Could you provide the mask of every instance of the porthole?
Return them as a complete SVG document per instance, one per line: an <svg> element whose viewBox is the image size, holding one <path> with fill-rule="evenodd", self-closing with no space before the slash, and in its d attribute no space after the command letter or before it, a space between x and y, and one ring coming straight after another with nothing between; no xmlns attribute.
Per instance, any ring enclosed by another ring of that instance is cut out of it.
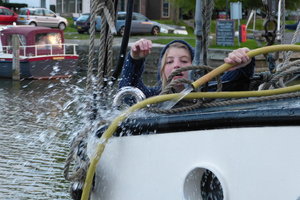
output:
<svg viewBox="0 0 300 200"><path fill-rule="evenodd" d="M210 168L202 167L198 167L200 168L196 168L189 172L185 179L184 186L184 198L187 200L223 200L227 199L226 197L226 193L224 185L224 182L219 174L216 174L216 170L214 170Z"/></svg>

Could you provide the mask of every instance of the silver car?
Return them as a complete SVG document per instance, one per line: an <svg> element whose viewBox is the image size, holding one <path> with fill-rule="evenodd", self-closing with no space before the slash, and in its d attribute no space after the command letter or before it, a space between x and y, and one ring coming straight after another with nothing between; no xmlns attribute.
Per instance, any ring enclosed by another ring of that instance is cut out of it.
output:
<svg viewBox="0 0 300 200"><path fill-rule="evenodd" d="M149 33L153 35L159 35L161 26L158 22L155 22L150 20L146 17L143 15L139 13L133 12L132 15L131 32L132 34L143 33ZM116 28L119 35L123 35L124 34L125 24L126 12L122 11L121 10L118 14L116 25Z"/></svg>
<svg viewBox="0 0 300 200"><path fill-rule="evenodd" d="M64 30L68 24L68 23L67 19L59 16L50 10L43 8L21 8L19 14L17 21L17 24L22 25L28 25L41 26L55 28L59 28L60 30Z"/></svg>

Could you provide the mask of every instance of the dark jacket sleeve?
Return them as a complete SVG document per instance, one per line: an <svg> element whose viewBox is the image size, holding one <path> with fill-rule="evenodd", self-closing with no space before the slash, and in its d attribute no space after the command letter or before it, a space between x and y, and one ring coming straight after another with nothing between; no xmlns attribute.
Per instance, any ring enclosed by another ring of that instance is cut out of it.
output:
<svg viewBox="0 0 300 200"><path fill-rule="evenodd" d="M255 64L255 60L253 57L251 61L248 65L244 66L246 67L239 68L235 70L225 72L223 76L221 78L223 85L223 91L234 91L249 90L250 78L253 76L254 72Z"/></svg>
<svg viewBox="0 0 300 200"><path fill-rule="evenodd" d="M126 86L130 86L135 87L141 90L145 95L147 97L153 96L159 94L160 90L160 87L146 87L142 80L142 74L144 70L144 67L145 59L136 60L131 57L129 52L128 53L122 70L121 79L119 83L119 88L125 87Z"/></svg>
<svg viewBox="0 0 300 200"><path fill-rule="evenodd" d="M254 72L255 64L255 60L256 59L252 58L251 62L247 65L244 67L234 70L225 72L223 76L222 77L222 81L226 82L229 81L234 81L244 79L250 80L249 79L253 76Z"/></svg>
<svg viewBox="0 0 300 200"><path fill-rule="evenodd" d="M239 68L235 70L225 72L221 78L222 84L222 90L225 91L242 91L249 90L250 82L250 78L253 76L254 72L255 64L255 60L253 57L251 61L248 65L244 66L246 67ZM209 86L208 91L212 91L216 90L217 86L217 82L215 81L210 81L208 85Z"/></svg>

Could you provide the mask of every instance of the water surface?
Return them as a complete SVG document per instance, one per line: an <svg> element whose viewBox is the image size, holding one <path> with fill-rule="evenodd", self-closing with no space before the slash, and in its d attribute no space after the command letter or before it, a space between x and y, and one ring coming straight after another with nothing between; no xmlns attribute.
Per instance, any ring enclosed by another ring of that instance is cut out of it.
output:
<svg viewBox="0 0 300 200"><path fill-rule="evenodd" d="M63 168L65 163L65 159L69 151L69 142L77 130L81 128L82 122L83 112L79 112L80 108L80 101L83 84L79 77L72 80L28 80L20 82L0 79L0 144L1 148L0 163L0 199L4 199L8 200L13 199L36 199L40 200L59 199L63 200L70 199L69 192L69 183L63 179Z"/></svg>

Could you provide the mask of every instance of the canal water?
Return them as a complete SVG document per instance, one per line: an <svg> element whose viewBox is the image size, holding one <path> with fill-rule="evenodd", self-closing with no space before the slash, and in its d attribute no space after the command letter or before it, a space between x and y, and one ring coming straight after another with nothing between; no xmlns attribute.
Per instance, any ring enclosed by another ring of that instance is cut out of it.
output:
<svg viewBox="0 0 300 200"><path fill-rule="evenodd" d="M20 82L0 79L0 147L1 151L0 158L0 199L11 200L44 200L55 199L66 200L71 199L69 192L69 182L64 179L63 174L63 169L66 157L69 151L70 142L77 132L84 125L85 113L84 102L80 99L84 96L85 78L76 77L69 80L26 80Z"/></svg>

